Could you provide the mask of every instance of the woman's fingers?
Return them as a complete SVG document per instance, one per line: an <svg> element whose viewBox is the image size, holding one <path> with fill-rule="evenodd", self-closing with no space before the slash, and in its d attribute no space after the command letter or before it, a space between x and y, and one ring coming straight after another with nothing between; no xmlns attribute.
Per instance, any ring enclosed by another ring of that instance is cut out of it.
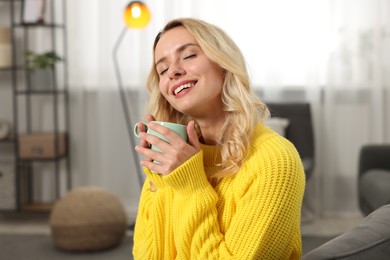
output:
<svg viewBox="0 0 390 260"><path fill-rule="evenodd" d="M140 133L140 139L153 146L153 149L146 149L146 147L141 145L135 149L147 159L140 162L142 165L154 171L164 174L168 174L194 155L198 152L200 148L198 139L197 138L197 133L195 130L193 120L187 125L187 132L189 141L188 143L172 130L158 124L151 123L147 124L149 128L165 137L169 141L166 141L156 136L145 133ZM155 161L157 161L161 164L156 164Z"/></svg>
<svg viewBox="0 0 390 260"><path fill-rule="evenodd" d="M145 123L141 122L139 122L137 123L138 133L145 132L147 131L147 127L146 127ZM140 143L141 146L144 147L150 147L149 143L145 142L147 141L141 138ZM148 122L156 120L155 119L153 115L149 115L146 117L146 121Z"/></svg>
<svg viewBox="0 0 390 260"><path fill-rule="evenodd" d="M155 121L155 119L153 115L148 115L146 118L147 122L154 121Z"/></svg>
<svg viewBox="0 0 390 260"><path fill-rule="evenodd" d="M140 139L140 146L145 147L149 147L149 144L144 140L146 139L141 138L141 134L147 131L146 125L144 123L140 122L138 122L137 125L139 135Z"/></svg>
<svg viewBox="0 0 390 260"><path fill-rule="evenodd" d="M198 134L196 130L195 123L195 121L193 120L188 123L187 127L188 143L194 147L195 149L199 150L200 148Z"/></svg>

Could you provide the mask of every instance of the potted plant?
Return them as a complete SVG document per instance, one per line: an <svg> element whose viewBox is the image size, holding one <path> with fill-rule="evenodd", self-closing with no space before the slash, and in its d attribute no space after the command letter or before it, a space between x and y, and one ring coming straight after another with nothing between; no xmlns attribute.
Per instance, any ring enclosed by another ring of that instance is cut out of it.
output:
<svg viewBox="0 0 390 260"><path fill-rule="evenodd" d="M53 51L51 51L39 54L30 50L25 52L25 64L30 76L30 81L31 85L30 85L32 89L53 89L53 70L56 63L62 61L62 58Z"/></svg>

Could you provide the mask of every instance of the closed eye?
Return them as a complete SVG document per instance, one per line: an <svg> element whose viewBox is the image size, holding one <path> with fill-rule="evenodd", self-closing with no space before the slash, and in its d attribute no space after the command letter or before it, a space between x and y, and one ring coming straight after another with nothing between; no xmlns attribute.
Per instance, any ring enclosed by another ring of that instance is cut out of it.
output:
<svg viewBox="0 0 390 260"><path fill-rule="evenodd" d="M190 59L196 57L196 54L192 54L192 55L187 56L183 59Z"/></svg>
<svg viewBox="0 0 390 260"><path fill-rule="evenodd" d="M160 70L158 73L160 76L164 74L168 71L169 67L165 67L167 68L161 68L161 72Z"/></svg>
<svg viewBox="0 0 390 260"><path fill-rule="evenodd" d="M161 75L165 74L165 72L169 69L166 69L162 71L158 74Z"/></svg>

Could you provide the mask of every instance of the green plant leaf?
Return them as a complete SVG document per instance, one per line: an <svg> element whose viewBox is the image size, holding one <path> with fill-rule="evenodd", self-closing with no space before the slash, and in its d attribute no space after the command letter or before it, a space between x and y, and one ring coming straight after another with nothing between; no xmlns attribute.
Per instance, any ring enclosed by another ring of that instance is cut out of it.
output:
<svg viewBox="0 0 390 260"><path fill-rule="evenodd" d="M30 50L25 51L25 56L26 66L29 71L33 71L39 69L46 69L53 68L56 62L58 62L62 61L62 58L53 51L46 52L41 54L36 53Z"/></svg>

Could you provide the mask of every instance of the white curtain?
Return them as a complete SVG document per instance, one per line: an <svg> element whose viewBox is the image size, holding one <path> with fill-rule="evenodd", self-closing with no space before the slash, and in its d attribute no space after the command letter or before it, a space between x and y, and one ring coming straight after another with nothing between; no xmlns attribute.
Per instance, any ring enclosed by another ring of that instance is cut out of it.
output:
<svg viewBox="0 0 390 260"><path fill-rule="evenodd" d="M309 201L316 214L328 215L355 214L359 212L357 205L357 164L359 148L366 143L380 143L389 142L389 105L390 7L389 0L295 0L256 1L246 0L237 1L229 0L145 0L152 13L152 21L144 30L128 30L119 52L121 70L131 104L132 121L141 120L145 99L144 84L151 62L152 41L159 29L171 18L190 16L204 19L221 27L235 40L242 50L246 58L254 87L260 90L265 101L307 101L312 104L316 143L316 169L312 180L308 183ZM72 151L74 184L79 185L94 184L108 188L119 196L129 211L135 214L140 191L131 156L133 149L129 144L118 93L111 55L112 49L123 26L122 11L128 1L88 0L80 1L68 0L69 80L72 97Z"/></svg>
<svg viewBox="0 0 390 260"><path fill-rule="evenodd" d="M321 180L323 191L322 195L323 211L331 213L356 209L357 195L356 179L359 153L361 146L368 143L384 143L390 141L389 129L390 109L388 105L390 100L389 92L390 78L389 72L390 66L390 1L384 0L369 1L365 0L352 1L346 0L341 1L335 0L330 2L330 27L336 41L327 63L327 74L323 100L323 115L320 144L321 154L320 162Z"/></svg>

